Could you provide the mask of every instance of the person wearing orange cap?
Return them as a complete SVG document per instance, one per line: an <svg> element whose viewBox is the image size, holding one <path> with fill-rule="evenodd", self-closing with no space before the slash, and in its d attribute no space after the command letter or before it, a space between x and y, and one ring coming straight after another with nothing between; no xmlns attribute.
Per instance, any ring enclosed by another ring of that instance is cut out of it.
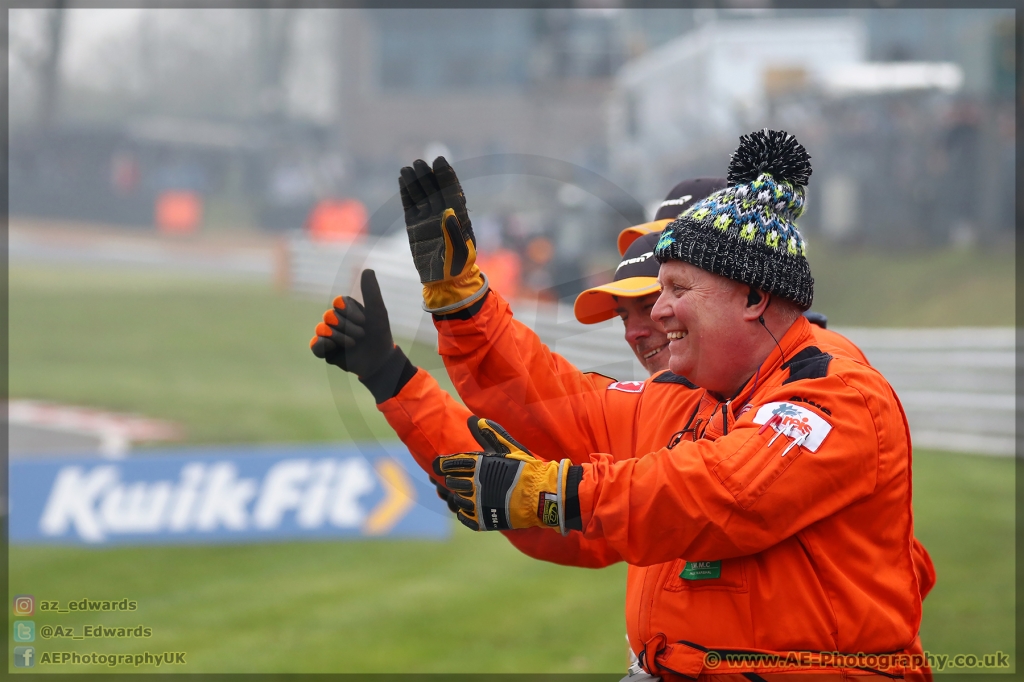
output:
<svg viewBox="0 0 1024 682"><path fill-rule="evenodd" d="M657 282L658 264L653 258L653 248L662 229L677 216L696 201L726 186L725 178L697 178L678 183L659 206L653 221L625 228L618 236L617 245L622 259L615 271L612 282L588 289L579 295L574 304L574 315L582 324L595 324L617 316L623 321L626 342L649 375L668 368L668 354L664 352L668 342L663 330L649 315L660 288Z"/></svg>

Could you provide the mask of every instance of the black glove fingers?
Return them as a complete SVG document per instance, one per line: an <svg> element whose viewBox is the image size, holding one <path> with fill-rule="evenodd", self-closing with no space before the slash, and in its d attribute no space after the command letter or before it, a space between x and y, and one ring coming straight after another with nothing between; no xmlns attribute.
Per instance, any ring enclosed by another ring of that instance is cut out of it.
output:
<svg viewBox="0 0 1024 682"><path fill-rule="evenodd" d="M454 500L457 496L455 495L441 484L435 482L436 492L439 498L445 502L450 512L457 513L460 508Z"/></svg>
<svg viewBox="0 0 1024 682"><path fill-rule="evenodd" d="M459 225L458 219L454 216L449 216L445 221L443 228L447 234L452 247L451 256L448 275L453 277L462 272L467 262L469 253L465 238Z"/></svg>
<svg viewBox="0 0 1024 682"><path fill-rule="evenodd" d="M452 456L454 457L441 458L439 464L440 474L453 476L461 478L467 478L472 476L476 465L476 458L468 457Z"/></svg>
<svg viewBox="0 0 1024 682"><path fill-rule="evenodd" d="M334 301L333 307L325 312L322 319L325 324L335 328L342 328L346 323L360 327L364 326L365 322L365 316L362 310L362 306L352 299L348 297L344 297L348 302L342 300L343 297L337 297Z"/></svg>
<svg viewBox="0 0 1024 682"><path fill-rule="evenodd" d="M447 207L452 207L460 221L464 241L471 241L476 244L475 236L472 229L463 190L454 170L444 157L437 157L433 165L434 175L439 185Z"/></svg>
<svg viewBox="0 0 1024 682"><path fill-rule="evenodd" d="M472 530L477 531L481 530L480 529L479 524L464 514L460 510L457 514L457 519Z"/></svg>
<svg viewBox="0 0 1024 682"><path fill-rule="evenodd" d="M410 194L407 188L407 183L403 173L406 170L404 166L400 171L400 175L398 179L403 208L407 212L415 209L415 203Z"/></svg>
<svg viewBox="0 0 1024 682"><path fill-rule="evenodd" d="M437 181L431 168L423 160L419 160L414 161L413 167L419 180L422 191L426 194L429 205L429 215L439 215L445 208L445 200Z"/></svg>
<svg viewBox="0 0 1024 682"><path fill-rule="evenodd" d="M424 220L430 216L430 203L418 177L416 170L412 167L403 167L400 172L406 190L412 203L415 205L415 214L414 219L410 221L407 217L407 225L416 222ZM409 212L407 209L407 216Z"/></svg>
<svg viewBox="0 0 1024 682"><path fill-rule="evenodd" d="M487 427L493 431L493 435L501 444L501 448L505 449L505 453L511 452L511 449L517 449L524 452L530 452L527 448L514 439L502 426L491 420L485 420Z"/></svg>
<svg viewBox="0 0 1024 682"><path fill-rule="evenodd" d="M317 336L315 341L311 345L311 350L317 358L324 359L330 354L337 350L337 346L328 338Z"/></svg>
<svg viewBox="0 0 1024 682"><path fill-rule="evenodd" d="M436 180L441 191L446 193L446 197L448 196L447 192L453 191L460 194L462 190L458 179L452 167L443 156L438 156L433 163L433 172Z"/></svg>
<svg viewBox="0 0 1024 682"><path fill-rule="evenodd" d="M511 451L507 444L501 441L495 433L495 432L489 429L483 429L482 434L485 440L489 442L492 451L498 454L509 454Z"/></svg>
<svg viewBox="0 0 1024 682"><path fill-rule="evenodd" d="M450 508L454 507L453 511L458 511L460 510L469 514L473 514L475 509L475 505L473 501L457 494L453 494L448 501L449 506Z"/></svg>
<svg viewBox="0 0 1024 682"><path fill-rule="evenodd" d="M358 344L358 339L336 330L335 330L329 339L335 346L336 350L346 350L354 348Z"/></svg>
<svg viewBox="0 0 1024 682"><path fill-rule="evenodd" d="M353 325L348 324L336 329L330 339L343 348L348 349L352 349L364 338L365 334L363 328Z"/></svg>
<svg viewBox="0 0 1024 682"><path fill-rule="evenodd" d="M390 328L387 310L382 297L379 285L374 270L370 269L364 269L361 275L361 289L366 313L371 316L383 322L389 334Z"/></svg>
<svg viewBox="0 0 1024 682"><path fill-rule="evenodd" d="M445 487L452 492L461 493L467 493L472 494L474 490L474 485L471 479L467 478L462 478L449 475L445 479Z"/></svg>
<svg viewBox="0 0 1024 682"><path fill-rule="evenodd" d="M344 317L337 317L337 324L327 324L327 326L332 332L329 338L339 345L339 347L350 348L366 336L365 329L361 326L355 324Z"/></svg>
<svg viewBox="0 0 1024 682"><path fill-rule="evenodd" d="M418 209L415 202L412 198L405 182L404 178L400 177L399 180L401 197L406 225L414 224L419 220Z"/></svg>
<svg viewBox="0 0 1024 682"><path fill-rule="evenodd" d="M464 192L454 170L444 157L437 157L434 162L433 167L434 176L445 200L446 205L454 209L461 220L467 217Z"/></svg>
<svg viewBox="0 0 1024 682"><path fill-rule="evenodd" d="M339 321L346 320L350 323L360 327L365 326L366 320L365 310L362 304L348 296L343 297L336 297L333 304L333 312ZM325 321L332 325L332 323L325 317Z"/></svg>
<svg viewBox="0 0 1024 682"><path fill-rule="evenodd" d="M467 423L470 433L486 452L493 453L497 452L494 448L494 443L485 436L479 425L481 418L475 415L472 415L468 418Z"/></svg>

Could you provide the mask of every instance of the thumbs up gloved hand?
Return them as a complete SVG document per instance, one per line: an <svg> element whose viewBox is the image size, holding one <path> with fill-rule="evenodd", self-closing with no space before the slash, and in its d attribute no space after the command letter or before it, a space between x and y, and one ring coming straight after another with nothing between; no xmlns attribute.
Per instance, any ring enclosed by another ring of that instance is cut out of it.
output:
<svg viewBox="0 0 1024 682"><path fill-rule="evenodd" d="M373 270L363 270L361 277L361 288L364 304L348 296L335 297L333 307L324 313L323 321L316 326L315 335L309 343L314 355L346 371L354 373L373 394L378 404L395 396L415 373L416 369L401 350L394 344L387 311Z"/></svg>
<svg viewBox="0 0 1024 682"><path fill-rule="evenodd" d="M452 494L448 502L458 508L457 517L464 524L474 530L486 531L546 527L558 530L565 536L570 529L581 529L578 494L583 469L567 459L560 461L544 461L536 458L495 422L473 416L468 421L471 433L485 451L481 452L464 452L435 458L433 466L436 475L445 476L444 485Z"/></svg>
<svg viewBox="0 0 1024 682"><path fill-rule="evenodd" d="M476 264L476 243L462 188L454 171L444 157L436 157L432 169L424 160L416 160L412 166L401 168L399 183L412 256L423 286L424 309L436 315L445 315L463 311L482 299L488 288L487 280Z"/></svg>

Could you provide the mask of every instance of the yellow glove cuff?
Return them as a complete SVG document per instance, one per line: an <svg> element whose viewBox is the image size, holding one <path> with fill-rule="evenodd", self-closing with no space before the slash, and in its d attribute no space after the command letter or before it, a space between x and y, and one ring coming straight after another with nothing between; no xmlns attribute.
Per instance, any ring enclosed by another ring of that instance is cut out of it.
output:
<svg viewBox="0 0 1024 682"><path fill-rule="evenodd" d="M423 284L423 310L435 314L447 314L457 312L469 307L479 300L488 290L489 284L487 279L476 264L472 263L465 274L453 279Z"/></svg>

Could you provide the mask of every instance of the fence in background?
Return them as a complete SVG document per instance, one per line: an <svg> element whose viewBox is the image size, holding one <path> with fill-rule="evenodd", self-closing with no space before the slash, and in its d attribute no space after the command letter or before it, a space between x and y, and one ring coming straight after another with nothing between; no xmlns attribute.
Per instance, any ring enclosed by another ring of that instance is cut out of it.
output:
<svg viewBox="0 0 1024 682"><path fill-rule="evenodd" d="M888 329L848 328L838 330L858 345L894 387L906 411L916 447L1012 457L1015 451L1015 332L1013 328ZM288 246L289 282L294 291L326 299L341 293L358 294L358 275L364 267L376 270L395 336L434 345L436 337L430 317L421 310L420 286L403 231L376 242L351 246L314 244L303 239L293 239ZM516 317L533 328L548 346L583 370L599 372L620 379L643 379L646 373L625 347L618 321L584 326L575 320L570 306L522 302L514 306Z"/></svg>

